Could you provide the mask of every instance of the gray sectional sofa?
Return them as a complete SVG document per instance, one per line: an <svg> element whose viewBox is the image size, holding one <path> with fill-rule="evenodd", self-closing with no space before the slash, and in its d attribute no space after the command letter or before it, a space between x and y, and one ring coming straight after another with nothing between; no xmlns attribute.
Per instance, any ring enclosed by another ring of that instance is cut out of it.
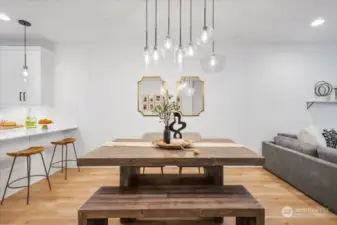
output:
<svg viewBox="0 0 337 225"><path fill-rule="evenodd" d="M324 151L331 151L331 149L323 148L320 151L318 146L315 148L319 150L316 154L312 152L312 147L296 144L291 149L291 145L281 143L282 146L273 142L263 142L262 147L262 153L265 158L265 163L264 168L285 181L293 186L311 198L315 200L333 212L337 214L337 164L332 163L335 159L334 157L331 163L321 158L325 158ZM337 157L337 149L334 149L335 152Z"/></svg>

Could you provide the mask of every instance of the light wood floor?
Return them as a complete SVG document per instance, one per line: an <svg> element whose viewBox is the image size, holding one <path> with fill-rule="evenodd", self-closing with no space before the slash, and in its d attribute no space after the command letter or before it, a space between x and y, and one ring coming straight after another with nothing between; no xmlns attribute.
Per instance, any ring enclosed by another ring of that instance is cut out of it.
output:
<svg viewBox="0 0 337 225"><path fill-rule="evenodd" d="M99 187L103 185L119 185L118 169L108 168L83 168L80 173L75 169L69 169L68 181L64 181L64 176L59 172L55 174L51 177L53 191L49 191L47 182L43 180L33 185L31 189L31 197L29 206L25 205L26 194L25 190L21 191L5 200L4 205L0 206L0 225L9 225L77 225L77 210L95 191ZM320 205L278 178L261 168L224 168L224 174L225 184L243 184L252 194L266 209L266 225L337 225L337 217L335 214L328 212ZM284 206L292 207L294 212L291 218L283 217L281 211ZM176 173L179 171L174 168L165 168L165 173ZM234 220L231 218L226 218L224 224L229 225L234 225ZM185 169L183 173L195 173L198 169ZM119 225L119 220L111 219L108 224ZM146 171L152 173L154 172L159 173L160 169L150 169ZM152 224L170 224L175 222L163 222L149 223ZM185 225L189 223L184 222L180 224ZM147 222L139 222L139 224L143 224ZM207 222L201 222L197 224L202 224Z"/></svg>

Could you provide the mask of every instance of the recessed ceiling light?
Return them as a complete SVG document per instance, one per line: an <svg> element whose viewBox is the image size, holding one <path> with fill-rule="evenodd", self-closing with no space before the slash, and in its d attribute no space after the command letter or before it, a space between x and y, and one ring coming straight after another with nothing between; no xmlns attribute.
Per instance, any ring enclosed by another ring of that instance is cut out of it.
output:
<svg viewBox="0 0 337 225"><path fill-rule="evenodd" d="M312 27L317 27L323 25L325 23L325 19L321 17L317 17L319 18L314 19L311 24Z"/></svg>
<svg viewBox="0 0 337 225"><path fill-rule="evenodd" d="M3 13L0 13L0 20L6 21L10 21L11 20L10 17Z"/></svg>

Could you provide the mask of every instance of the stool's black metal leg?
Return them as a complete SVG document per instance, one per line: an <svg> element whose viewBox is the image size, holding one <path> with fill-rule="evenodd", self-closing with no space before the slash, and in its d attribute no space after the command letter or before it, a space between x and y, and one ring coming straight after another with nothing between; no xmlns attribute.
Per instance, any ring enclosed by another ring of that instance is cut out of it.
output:
<svg viewBox="0 0 337 225"><path fill-rule="evenodd" d="M13 169L16 159L16 157L15 157L12 163L11 169L9 175L6 185L4 193L2 197L1 203L2 205L5 198L6 193L8 186L11 176Z"/></svg>
<svg viewBox="0 0 337 225"><path fill-rule="evenodd" d="M201 174L201 169L202 168L198 167L199 174Z"/></svg>
<svg viewBox="0 0 337 225"><path fill-rule="evenodd" d="M30 156L27 156L27 176L28 174L27 179L28 179L27 194L27 205L29 205L30 191L30 180L31 164L31 160Z"/></svg>
<svg viewBox="0 0 337 225"><path fill-rule="evenodd" d="M47 172L48 176L49 176L53 161L56 149L57 145L56 146L55 144L54 149L50 163L49 169L48 170L48 174Z"/></svg>
<svg viewBox="0 0 337 225"><path fill-rule="evenodd" d="M179 174L183 174L182 173L183 168L181 167L179 167Z"/></svg>
<svg viewBox="0 0 337 225"><path fill-rule="evenodd" d="M65 180L67 180L67 162L68 160L67 156L68 150L68 144L66 144L66 148L65 159Z"/></svg>
<svg viewBox="0 0 337 225"><path fill-rule="evenodd" d="M78 159L76 150L75 145L76 144L72 143L75 155L76 161L79 160ZM80 173L80 168L77 164L78 170ZM78 162L76 162L76 163L77 163Z"/></svg>
<svg viewBox="0 0 337 225"><path fill-rule="evenodd" d="M48 173L46 167L45 162L43 156L43 155L44 154L40 153L42 160L46 175L47 180L49 185L50 191L51 189L51 183L50 182Z"/></svg>
<svg viewBox="0 0 337 225"><path fill-rule="evenodd" d="M161 167L161 174L164 174L164 167Z"/></svg>
<svg viewBox="0 0 337 225"><path fill-rule="evenodd" d="M146 167L143 167L143 174L145 174L145 171Z"/></svg>
<svg viewBox="0 0 337 225"><path fill-rule="evenodd" d="M62 166L61 172L63 172L63 167L64 169L63 162L63 152L64 150L63 149L64 145L62 145L62 149L61 158L61 168Z"/></svg>

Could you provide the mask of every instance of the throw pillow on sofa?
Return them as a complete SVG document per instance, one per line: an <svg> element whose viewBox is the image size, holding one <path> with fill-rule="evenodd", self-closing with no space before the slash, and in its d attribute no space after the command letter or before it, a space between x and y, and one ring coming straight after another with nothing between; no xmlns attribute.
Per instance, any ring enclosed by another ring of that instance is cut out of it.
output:
<svg viewBox="0 0 337 225"><path fill-rule="evenodd" d="M303 129L302 129L298 135L298 140L302 143L306 143L317 146L322 146L327 147L327 145L325 139L319 130L319 129L312 125L307 128Z"/></svg>
<svg viewBox="0 0 337 225"><path fill-rule="evenodd" d="M337 132L333 129L330 130L324 129L322 135L324 136L327 146L328 147L332 148L336 148L337 146Z"/></svg>
<svg viewBox="0 0 337 225"><path fill-rule="evenodd" d="M318 149L318 154L319 158L323 159L324 160L332 163L337 164L337 150L332 148L326 147L321 147L321 145Z"/></svg>
<svg viewBox="0 0 337 225"><path fill-rule="evenodd" d="M315 157L317 157L317 146L306 143L302 143L298 140L296 139L290 138L283 136L277 136L273 138L275 143L276 144L283 147L291 149L295 151L301 152L301 153Z"/></svg>

